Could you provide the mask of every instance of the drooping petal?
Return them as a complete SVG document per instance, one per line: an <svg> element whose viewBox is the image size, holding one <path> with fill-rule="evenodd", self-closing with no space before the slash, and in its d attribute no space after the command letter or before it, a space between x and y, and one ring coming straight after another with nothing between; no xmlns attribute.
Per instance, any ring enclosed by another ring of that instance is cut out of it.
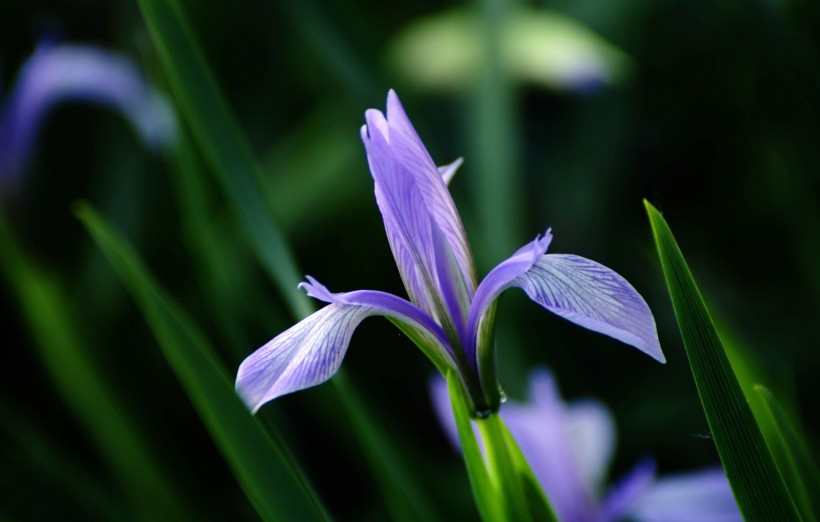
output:
<svg viewBox="0 0 820 522"><path fill-rule="evenodd" d="M661 351L654 319L648 305L633 287L622 277L610 269L596 262L575 255L553 254L543 256L523 275L514 280L513 284L522 288L530 298L557 315L586 328L612 337L637 348L660 362L665 362L665 357Z"/></svg>
<svg viewBox="0 0 820 522"><path fill-rule="evenodd" d="M89 46L65 45L41 45L22 68L0 118L0 181L13 181L24 169L30 157L37 130L44 117L55 104L65 100L85 101L110 107L121 112L131 123L149 147L155 148L165 145L174 139L176 128L175 118L169 102L160 94L149 87L132 62L122 56Z"/></svg>
<svg viewBox="0 0 820 522"><path fill-rule="evenodd" d="M355 329L365 318L376 315L388 317L412 334L414 341L425 345L421 348L439 365L452 365L450 349L445 335L434 321L411 303L387 293L372 291L362 291L334 294L310 277L310 283L302 283L310 296L330 303L271 340L244 360L239 369L236 384L237 391L254 413L265 403L283 395L314 386L326 381L338 370Z"/></svg>
<svg viewBox="0 0 820 522"><path fill-rule="evenodd" d="M538 242L549 242L547 236L525 246L489 273L477 288L471 308L468 328L472 335L476 334L482 316L501 292L513 286L521 287L530 298L548 310L578 325L609 336L631 345L661 362L666 362L661 350L653 316L647 304L634 288L622 277L610 269L596 262L575 255L557 254L544 255L547 246ZM478 350L483 350L486 343L477 339ZM527 254L528 250L539 256L535 259Z"/></svg>
<svg viewBox="0 0 820 522"><path fill-rule="evenodd" d="M627 517L638 522L742 522L742 517L725 474L721 467L699 472L664 477L657 481L655 485L633 503L624 513Z"/></svg>
<svg viewBox="0 0 820 522"><path fill-rule="evenodd" d="M370 169L374 179L377 202L384 218L388 238L404 283L412 299L426 311L444 321L444 304L433 302L443 294L442 287L465 288L469 297L475 291L475 278L472 258L461 221L444 180L409 121L395 93L391 90L388 96L387 118L379 111L371 109L366 112L366 125L362 130L362 137L367 153ZM453 258L458 269L450 277L456 277L459 281L440 281L441 272L436 266L437 258ZM436 256L435 243L438 233L442 238L448 254ZM459 313L466 316L468 305L466 300L458 305L464 310Z"/></svg>
<svg viewBox="0 0 820 522"><path fill-rule="evenodd" d="M254 414L264 403L286 394L317 385L329 379L339 368L354 330L367 315L367 308L331 304L314 313L268 342L244 360L237 371L236 390Z"/></svg>
<svg viewBox="0 0 820 522"><path fill-rule="evenodd" d="M514 280L527 272L547 250L552 239L551 231L547 230L543 237L539 237L522 247L509 258L498 265L481 281L473 297L469 313L468 326L469 338L465 348L471 361L474 356L477 344L482 349L489 349L492 345L491 339L484 343L476 339L481 322L493 302L505 289L509 288Z"/></svg>

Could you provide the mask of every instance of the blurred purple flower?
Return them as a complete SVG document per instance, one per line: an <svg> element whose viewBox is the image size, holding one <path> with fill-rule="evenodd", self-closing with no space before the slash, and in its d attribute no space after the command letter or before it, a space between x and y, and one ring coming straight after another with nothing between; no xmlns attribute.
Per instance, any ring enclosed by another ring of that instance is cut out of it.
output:
<svg viewBox="0 0 820 522"><path fill-rule="evenodd" d="M176 131L175 116L167 99L149 87L133 63L126 57L90 46L42 43L21 69L14 86L0 112L0 186L17 183L31 157L38 128L52 107L63 101L82 101L110 107L122 113L132 124L148 147L157 149L173 141Z"/></svg>
<svg viewBox="0 0 820 522"><path fill-rule="evenodd" d="M715 468L684 474L655 478L655 464L649 460L643 460L615 485L604 491L605 479L615 446L616 435L612 416L602 403L592 400L582 400L567 404L563 401L552 375L545 370L533 372L530 383L530 403L505 402L499 413L519 446L548 497L559 519L564 522L613 522L621 520L640 522L737 522L743 521L722 468ZM459 439L445 380L437 376L431 383L431 393L435 410L449 438L455 447L459 447Z"/></svg>
<svg viewBox="0 0 820 522"><path fill-rule="evenodd" d="M239 368L236 385L239 393L253 411L274 398L324 382L338 370L355 328L368 316L385 315L414 341L444 375L451 368L459 376L477 415L498 410L500 395L494 368L494 322L496 299L506 288L517 287L548 310L583 327L616 338L663 362L654 321L647 304L627 281L607 267L578 256L561 254L545 255L552 236L549 230L502 262L477 285L472 256L460 217L446 186L462 160L438 169L412 126L396 94L391 89L387 98L387 115L373 109L367 111L361 133L375 185L376 200L383 217L387 237L410 301L383 292L366 290L333 294L311 277L301 285L310 296L330 304L274 338L247 358Z"/></svg>

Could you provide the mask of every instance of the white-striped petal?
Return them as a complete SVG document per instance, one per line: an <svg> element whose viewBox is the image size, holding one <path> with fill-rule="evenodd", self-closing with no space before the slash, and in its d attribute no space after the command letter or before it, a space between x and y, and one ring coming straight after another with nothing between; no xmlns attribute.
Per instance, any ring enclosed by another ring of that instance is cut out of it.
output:
<svg viewBox="0 0 820 522"><path fill-rule="evenodd" d="M461 163L457 161L440 169L436 167L408 119L395 93L391 90L388 96L387 118L382 112L371 109L365 113L366 123L361 132L374 182L377 202L384 219L386 232L403 281L411 298L423 309L443 322L447 321L446 315L466 316L469 298L475 290L475 281L473 261L460 218L445 183L445 177L450 178ZM467 297L459 301L457 311L451 305L447 311L439 297L447 290L464 288ZM455 271L443 271L438 263L452 257L457 267ZM442 274L454 280L441 281Z"/></svg>
<svg viewBox="0 0 820 522"><path fill-rule="evenodd" d="M385 316L397 322L434 362L439 369L453 366L451 351L445 335L432 319L410 302L387 293L374 291L361 291L333 294L312 278L308 278L310 282L302 284L310 296L331 303L274 338L245 359L238 370L236 390L254 413L265 403L278 397L323 383L336 373L348 348L353 332L364 319L373 316Z"/></svg>
<svg viewBox="0 0 820 522"><path fill-rule="evenodd" d="M552 312L570 321L586 328L612 337L637 348L660 362L666 362L661 350L654 319L648 305L638 293L623 277L601 264L579 256L560 254L544 255L524 274L512 281L512 285L521 287L530 298Z"/></svg>

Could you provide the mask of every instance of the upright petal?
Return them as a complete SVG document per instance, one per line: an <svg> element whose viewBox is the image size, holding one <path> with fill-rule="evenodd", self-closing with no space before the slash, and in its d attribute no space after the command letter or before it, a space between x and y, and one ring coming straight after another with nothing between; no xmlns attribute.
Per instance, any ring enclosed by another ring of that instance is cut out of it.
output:
<svg viewBox="0 0 820 522"><path fill-rule="evenodd" d="M302 283L310 296L330 303L271 340L244 360L239 369L236 384L237 391L254 413L265 403L283 395L314 386L326 381L338 370L355 329L365 318L376 315L388 317L410 334L439 368L453 365L446 336L432 319L412 304L393 295L374 291L361 291L333 294L310 277L310 283Z"/></svg>
<svg viewBox="0 0 820 522"><path fill-rule="evenodd" d="M174 115L167 100L148 86L134 65L125 57L89 46L71 45L42 45L21 69L12 92L0 117L0 181L11 181L22 172L30 156L36 133L41 121L53 105L64 100L77 100L95 103L116 109L125 115L148 145L152 147L162 146L172 140L176 131Z"/></svg>
<svg viewBox="0 0 820 522"><path fill-rule="evenodd" d="M442 177L446 185L448 186L463 163L463 158L460 157L451 163L443 166L439 166L438 170Z"/></svg>
<svg viewBox="0 0 820 522"><path fill-rule="evenodd" d="M442 319L444 304L432 302L442 295L442 287L465 288L469 297L476 290L473 262L462 224L443 177L454 172L454 168L446 169L443 175L433 162L411 124L394 92L388 93L387 116L373 109L366 111L366 125L362 130L362 138L367 152L370 169L374 179L377 202L384 218L388 238L404 283L412 299L428 313L437 315ZM437 259L448 259L451 255L457 267L450 277L456 277L457 281L441 280L442 271L437 268ZM448 252L444 255L436 256L436 240L439 233ZM466 316L467 301L459 304L462 309L459 313Z"/></svg>
<svg viewBox="0 0 820 522"><path fill-rule="evenodd" d="M431 315L436 313L432 300L438 292L434 268L435 264L432 245L432 225L429 215L411 174L401 167L394 159L388 144L387 123L380 111L369 110L366 114L367 126L362 128L362 138L366 147L369 166L374 179L376 200L383 217L387 237L398 268L410 298Z"/></svg>
<svg viewBox="0 0 820 522"><path fill-rule="evenodd" d="M460 217L444 180L411 123L396 93L392 89L388 92L387 105L387 118L391 139L391 144L397 161L412 174L415 182L423 198L432 219L443 233L449 244L464 276L465 282L472 293L475 288L474 262Z"/></svg>
<svg viewBox="0 0 820 522"><path fill-rule="evenodd" d="M742 517L727 479L722 469L717 468L699 472L664 477L629 506L623 513L629 518L638 522L742 522Z"/></svg>
<svg viewBox="0 0 820 522"><path fill-rule="evenodd" d="M616 438L615 425L611 414L604 404L597 401L587 399L570 403L567 409L567 429L570 435L581 474L590 491L595 495L599 494L603 485L614 453Z"/></svg>

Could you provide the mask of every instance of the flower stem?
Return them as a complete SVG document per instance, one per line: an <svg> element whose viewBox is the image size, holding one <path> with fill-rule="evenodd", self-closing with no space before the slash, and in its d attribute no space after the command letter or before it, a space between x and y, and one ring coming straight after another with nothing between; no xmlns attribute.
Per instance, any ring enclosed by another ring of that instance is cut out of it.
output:
<svg viewBox="0 0 820 522"><path fill-rule="evenodd" d="M532 520L521 475L516 468L510 443L514 444L512 438L507 436L507 431L499 415L495 414L476 421L478 425L485 447L490 477L503 499L504 511L508 520L515 521L525 521Z"/></svg>
<svg viewBox="0 0 820 522"><path fill-rule="evenodd" d="M508 522L531 521L557 522L557 518L523 454L499 415L493 414L487 417L471 421L468 409L469 400L455 372L451 370L447 373L448 389L462 449L474 497L483 522ZM483 443L484 455L479 447L478 432Z"/></svg>

